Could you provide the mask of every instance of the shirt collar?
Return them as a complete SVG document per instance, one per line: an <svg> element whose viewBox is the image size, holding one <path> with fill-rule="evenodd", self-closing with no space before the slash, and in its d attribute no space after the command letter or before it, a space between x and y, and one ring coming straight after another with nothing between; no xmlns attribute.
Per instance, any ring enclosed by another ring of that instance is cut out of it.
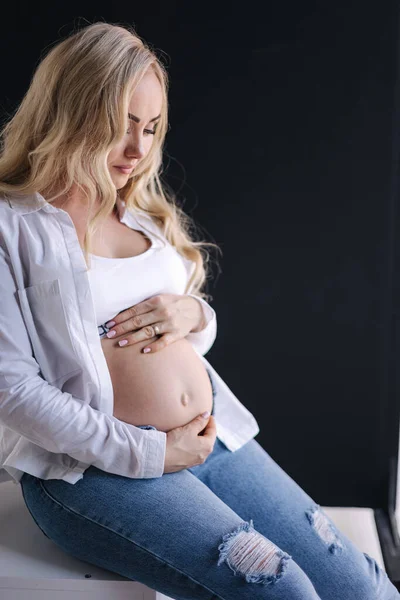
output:
<svg viewBox="0 0 400 600"><path fill-rule="evenodd" d="M19 214L23 215L43 209L48 212L57 212L62 210L52 205L52 203L46 201L44 197L38 192L34 192L33 194L23 195L11 194L13 195L4 194L6 200L11 208ZM117 195L116 204L120 221L131 218L141 221L144 219L145 221L151 221L150 217L144 213L139 211L126 211L126 203Z"/></svg>

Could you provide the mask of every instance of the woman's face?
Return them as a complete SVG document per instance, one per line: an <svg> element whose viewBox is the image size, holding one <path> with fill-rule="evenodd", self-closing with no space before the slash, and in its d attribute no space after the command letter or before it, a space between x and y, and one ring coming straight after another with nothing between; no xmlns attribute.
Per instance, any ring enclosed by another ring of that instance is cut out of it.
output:
<svg viewBox="0 0 400 600"><path fill-rule="evenodd" d="M124 187L132 171L136 166L148 153L154 140L154 133L160 116L162 105L162 89L158 79L153 70L149 69L144 76L132 95L129 106L129 114L126 119L129 125L121 142L113 148L109 154L107 163L111 177L117 190ZM119 168L125 166L130 168L125 171Z"/></svg>

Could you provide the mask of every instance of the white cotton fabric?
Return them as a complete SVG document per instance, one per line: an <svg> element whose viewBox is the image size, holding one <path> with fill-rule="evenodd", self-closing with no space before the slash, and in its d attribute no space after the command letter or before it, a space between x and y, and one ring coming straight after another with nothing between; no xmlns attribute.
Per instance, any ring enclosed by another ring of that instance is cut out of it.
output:
<svg viewBox="0 0 400 600"><path fill-rule="evenodd" d="M150 239L151 245L146 251L138 255L125 258L109 258L91 254L91 267L88 274L96 315L97 326L101 325L110 320L120 312L152 296L164 293L181 294L187 280L187 271L180 255L171 244L165 243L158 237L149 232L145 232L135 219L133 229L141 231Z"/></svg>

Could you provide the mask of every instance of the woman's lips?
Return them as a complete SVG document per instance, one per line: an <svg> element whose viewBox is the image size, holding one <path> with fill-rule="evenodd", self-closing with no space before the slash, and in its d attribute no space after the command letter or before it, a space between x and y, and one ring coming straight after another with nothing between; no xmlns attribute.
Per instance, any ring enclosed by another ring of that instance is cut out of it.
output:
<svg viewBox="0 0 400 600"><path fill-rule="evenodd" d="M116 166L115 168L116 168L121 172L125 174L130 174L132 172L133 168L134 167L128 168L120 167Z"/></svg>

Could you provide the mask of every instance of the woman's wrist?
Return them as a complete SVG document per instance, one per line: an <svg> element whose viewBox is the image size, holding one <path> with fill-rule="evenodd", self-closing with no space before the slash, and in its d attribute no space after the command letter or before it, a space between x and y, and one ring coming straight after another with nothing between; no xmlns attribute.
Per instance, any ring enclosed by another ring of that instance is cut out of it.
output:
<svg viewBox="0 0 400 600"><path fill-rule="evenodd" d="M192 296L199 308L199 318L196 327L191 329L190 333L196 333L201 331L206 328L207 322L207 321L205 317L203 308L201 302Z"/></svg>

